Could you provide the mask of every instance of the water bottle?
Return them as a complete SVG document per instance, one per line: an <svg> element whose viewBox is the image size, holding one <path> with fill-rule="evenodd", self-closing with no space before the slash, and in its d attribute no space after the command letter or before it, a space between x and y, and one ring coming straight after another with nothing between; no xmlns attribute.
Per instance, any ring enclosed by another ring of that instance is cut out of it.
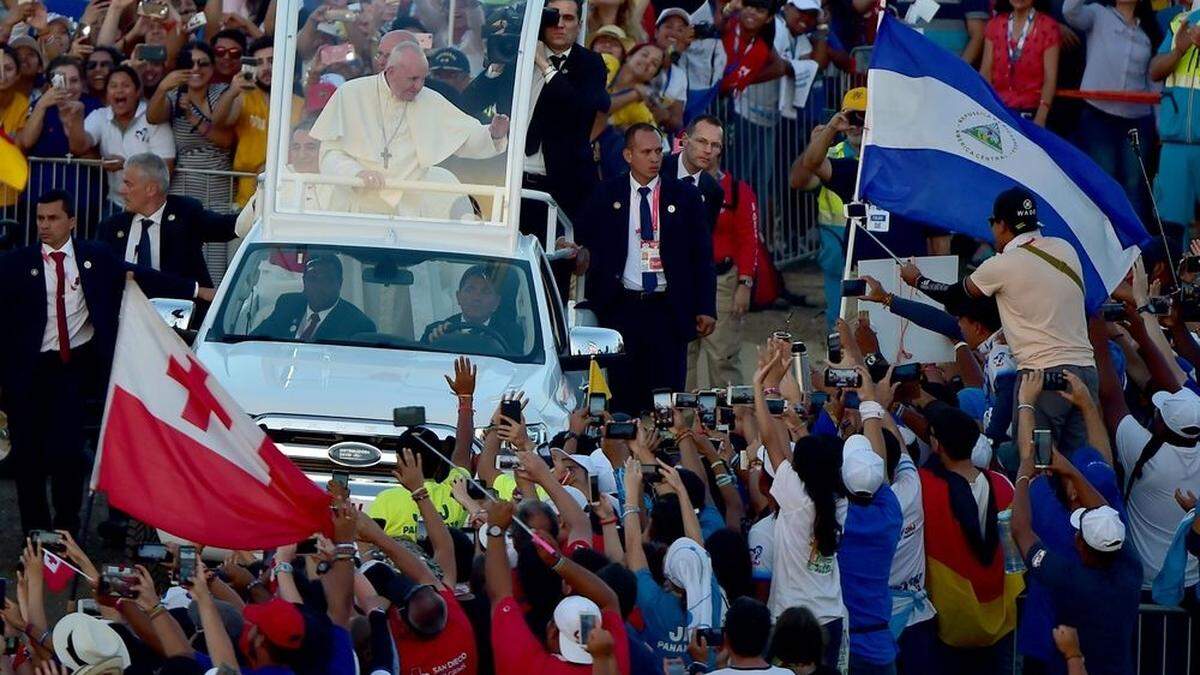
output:
<svg viewBox="0 0 1200 675"><path fill-rule="evenodd" d="M807 394L812 392L811 376L809 358L805 343L801 341L793 341L791 347L791 366L794 377L801 393Z"/></svg>
<svg viewBox="0 0 1200 675"><path fill-rule="evenodd" d="M1012 514L1011 507L997 513L999 537L1004 553L1004 564L1006 573L1023 573L1026 568L1019 550L1012 536L1011 520Z"/></svg>

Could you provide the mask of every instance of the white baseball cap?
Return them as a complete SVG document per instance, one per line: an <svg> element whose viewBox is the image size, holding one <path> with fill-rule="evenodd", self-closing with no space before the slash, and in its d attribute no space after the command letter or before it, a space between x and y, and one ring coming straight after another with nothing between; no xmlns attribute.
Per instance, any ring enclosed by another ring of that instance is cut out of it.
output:
<svg viewBox="0 0 1200 675"><path fill-rule="evenodd" d="M592 600L573 594L562 599L555 608L552 616L559 633L559 650L563 659L570 663L579 664L589 664L593 662L592 656L584 647L582 640L581 617L585 615L595 616L595 626L601 625L601 610Z"/></svg>
<svg viewBox="0 0 1200 675"><path fill-rule="evenodd" d="M788 0L787 4L801 11L821 11L821 6L819 0Z"/></svg>
<svg viewBox="0 0 1200 675"><path fill-rule="evenodd" d="M885 467L883 459L872 449L869 440L861 434L856 434L846 439L843 449L843 458L841 472L844 485L851 494L862 496L873 496L885 480Z"/></svg>
<svg viewBox="0 0 1200 675"><path fill-rule="evenodd" d="M666 19L672 16L677 16L683 19L686 24L690 26L693 24L689 13L680 7L671 7L673 8L668 8L659 13L655 23L655 26L661 25Z"/></svg>
<svg viewBox="0 0 1200 675"><path fill-rule="evenodd" d="M1117 511L1106 505L1091 509L1081 508L1077 509L1070 515L1070 525L1080 532L1085 543L1092 549L1103 552L1112 552L1120 549L1124 541L1126 530Z"/></svg>
<svg viewBox="0 0 1200 675"><path fill-rule="evenodd" d="M1152 396L1152 401L1158 410L1165 424L1174 433L1189 439L1200 438L1200 397L1187 388L1182 388L1174 393L1159 391Z"/></svg>
<svg viewBox="0 0 1200 675"><path fill-rule="evenodd" d="M595 469L599 488L602 493L610 494L618 492L615 474L611 462L600 448L592 452L590 456Z"/></svg>

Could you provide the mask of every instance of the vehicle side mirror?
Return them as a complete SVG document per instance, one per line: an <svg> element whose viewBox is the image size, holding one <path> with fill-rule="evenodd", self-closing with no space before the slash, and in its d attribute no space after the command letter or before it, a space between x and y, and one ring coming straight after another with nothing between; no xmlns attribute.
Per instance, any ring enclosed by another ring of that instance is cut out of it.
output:
<svg viewBox="0 0 1200 675"><path fill-rule="evenodd" d="M601 365L606 365L624 354L623 338L618 331L606 328L587 326L573 326L569 333L570 353L560 358L562 369L567 372L586 370L593 359Z"/></svg>
<svg viewBox="0 0 1200 675"><path fill-rule="evenodd" d="M165 298L154 298L149 301L162 320L169 326L178 330L186 330L190 327L191 318L195 309L195 303L190 300L185 300Z"/></svg>

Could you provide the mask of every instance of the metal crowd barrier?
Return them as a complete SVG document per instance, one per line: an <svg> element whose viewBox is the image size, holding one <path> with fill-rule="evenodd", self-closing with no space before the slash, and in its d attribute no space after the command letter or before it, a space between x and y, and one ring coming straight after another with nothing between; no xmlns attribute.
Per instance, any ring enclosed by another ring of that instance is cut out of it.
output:
<svg viewBox="0 0 1200 675"><path fill-rule="evenodd" d="M827 120L840 106L842 96L854 83L853 76L832 68L815 81L806 106L795 110L795 116L783 116L778 107L779 80L753 85L736 96L717 100L709 111L725 123L725 148L722 167L736 178L746 181L754 191L758 200L761 239L769 248L776 266L780 267L794 263L816 254L819 243L816 226L816 191L804 192L791 189L789 183L790 166L807 145L813 128Z"/></svg>
<svg viewBox="0 0 1200 675"><path fill-rule="evenodd" d="M98 159L31 157L27 159L29 167L29 180L24 191L18 194L11 190L0 191L0 218L16 221L18 225L13 239L26 245L36 242L36 198L51 189L62 189L73 195L78 234L89 239L97 235L97 226L103 219L120 210L110 198L109 176ZM237 212L236 197L238 178L256 178L252 173L198 169L177 166L172 175L170 194L190 196L202 202L207 209L224 213ZM219 284L233 251L226 243L205 244L205 257L214 281Z"/></svg>

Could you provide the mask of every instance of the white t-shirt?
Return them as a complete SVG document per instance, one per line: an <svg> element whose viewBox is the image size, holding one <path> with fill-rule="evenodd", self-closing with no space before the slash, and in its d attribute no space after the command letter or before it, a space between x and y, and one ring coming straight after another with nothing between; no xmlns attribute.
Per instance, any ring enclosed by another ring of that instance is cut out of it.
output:
<svg viewBox="0 0 1200 675"><path fill-rule="evenodd" d="M669 99L686 104L688 88L688 75L686 69L677 64L669 64L669 67L663 69L651 82L653 89L659 94Z"/></svg>
<svg viewBox="0 0 1200 675"><path fill-rule="evenodd" d="M84 129L91 144L98 147L101 158L116 155L127 159L134 155L148 152L157 155L165 160L175 158L176 151L173 133L169 124L148 124L145 115L146 105L144 101L139 103L135 116L128 126L123 130L113 121L113 113L110 107L99 108L88 114L84 121ZM125 204L118 193L123 174L123 170L108 173L109 200L123 209Z"/></svg>
<svg viewBox="0 0 1200 675"><path fill-rule="evenodd" d="M1200 447L1182 448L1164 443L1152 459L1145 464L1141 477L1134 483L1127 501L1129 536L1142 560L1145 575L1142 588L1149 588L1160 570L1183 513L1174 498L1174 491L1178 488L1200 493ZM1120 421L1115 438L1119 460L1125 469L1127 481L1144 447L1151 438L1151 433L1138 423L1130 414ZM1184 585L1195 585L1200 578L1196 557L1188 556Z"/></svg>
<svg viewBox="0 0 1200 675"><path fill-rule="evenodd" d="M771 493L780 506L774 530L775 534L772 568L773 577L768 604L773 616L777 617L786 609L796 606L804 606L810 609L822 625L846 616L841 590L839 569L836 556L822 556L814 546L814 504L805 490L804 485L790 463L786 460L778 466ZM839 498L836 507L838 523L844 524L847 508L847 500Z"/></svg>
<svg viewBox="0 0 1200 675"><path fill-rule="evenodd" d="M772 577L773 549L773 542L776 519L777 515L773 514L756 522L750 529L747 537L749 550L752 563L752 578L757 581L770 581Z"/></svg>
<svg viewBox="0 0 1200 675"><path fill-rule="evenodd" d="M764 668L748 668L728 667L712 671L711 675L794 675L793 671L779 666L771 666Z"/></svg>
<svg viewBox="0 0 1200 675"><path fill-rule="evenodd" d="M924 542L924 517L920 478L916 466L907 454L902 454L891 487L900 504L903 520L901 535L892 564L889 580L890 588L897 591L912 592L925 591L926 562ZM937 613L931 602L926 601L920 609L914 610L906 625L912 625L932 617ZM901 599L893 599L894 607L904 603Z"/></svg>

